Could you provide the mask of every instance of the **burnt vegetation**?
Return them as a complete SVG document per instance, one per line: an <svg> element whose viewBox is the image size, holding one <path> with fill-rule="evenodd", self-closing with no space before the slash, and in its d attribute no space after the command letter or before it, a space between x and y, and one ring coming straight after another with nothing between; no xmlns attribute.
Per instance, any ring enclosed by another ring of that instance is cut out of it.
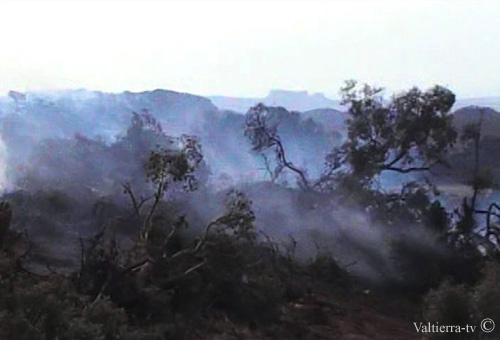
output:
<svg viewBox="0 0 500 340"><path fill-rule="evenodd" d="M331 147L319 175L296 163L280 131L281 116L294 117L294 113L260 104L248 111L238 133L247 138L251 151L262 163L266 178L260 182L214 189L209 183L212 173L199 137L186 134L176 137L165 134L164 127L149 111L134 113L126 131L111 142L76 134L73 138L43 139L29 156L31 167L19 168L14 189L3 194L0 209L0 339L103 339L183 339L328 338L336 335L318 333L316 326L327 325L342 314L339 301L330 301L334 293L349 296L354 301L374 291L418 301L412 314L433 322L460 324L500 314L488 300L498 301L500 247L500 204L486 194L496 187L495 169L484 165L483 146L491 142L481 135L484 116L457 129L450 113L456 98L451 91L439 85L425 91L414 88L387 99L381 89L349 81L341 91L349 117L342 142ZM450 173L453 181L469 186L455 207L438 188ZM286 215L297 214L298 231L287 225ZM458 155L468 155L468 162L455 171ZM309 121L302 127L323 134Z"/></svg>

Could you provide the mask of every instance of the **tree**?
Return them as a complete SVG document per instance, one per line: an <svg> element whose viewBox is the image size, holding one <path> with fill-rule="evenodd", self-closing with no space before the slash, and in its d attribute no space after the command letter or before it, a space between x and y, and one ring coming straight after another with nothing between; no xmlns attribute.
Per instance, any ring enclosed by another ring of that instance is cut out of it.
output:
<svg viewBox="0 0 500 340"><path fill-rule="evenodd" d="M289 169L298 175L303 186L309 189L310 185L303 171L297 167L288 159L281 139L277 132L277 124L274 124L269 121L269 108L261 103L251 108L250 108L246 115L245 135L249 138L253 148L253 151L261 153L264 157L266 166L271 174L271 178L274 179L285 169ZM269 150L272 151L275 156L276 165L274 169L270 169L268 159L264 153Z"/></svg>
<svg viewBox="0 0 500 340"><path fill-rule="evenodd" d="M125 193L129 195L131 201L136 215L143 223L141 228L140 237L146 242L151 228L151 221L158 205L163 198L166 192L174 182L182 182L188 190L192 190L196 189L196 179L193 173L202 161L203 157L201 150L201 146L197 138L193 136L183 135L178 140L179 147L173 147L172 145L160 147L150 152L146 165L147 179L153 186L153 195L149 197L137 199L130 185L126 183L123 185ZM145 215L142 214L142 208L146 202L152 199L153 202L149 207Z"/></svg>
<svg viewBox="0 0 500 340"><path fill-rule="evenodd" d="M463 144L466 148L472 146L473 153L474 157L471 171L469 175L468 182L472 190L472 195L470 199L464 198L461 211L457 209L455 212L459 218L457 225L456 232L460 235L453 235L456 237L461 236L462 242L471 243L472 241L471 236L476 233L477 223L475 215L486 215L484 238L489 242L497 242L494 248L498 253L498 246L500 243L500 228L496 225L492 223L492 218L500 219L500 205L495 202L491 202L486 210L478 208L478 196L488 189L492 188L496 185L494 177L490 169L482 167L480 154L485 108L478 107L479 113L479 118L476 122L467 124L463 127L460 139Z"/></svg>
<svg viewBox="0 0 500 340"><path fill-rule="evenodd" d="M462 134L460 138L461 142L468 146L468 144L473 144L473 149L474 159L472 172L469 179L469 183L473 190L473 195L470 203L472 210L476 210L477 197L482 191L491 187L494 185L492 175L488 171L484 171L481 167L480 161L481 133L484 117L484 110L480 108L480 116L477 122L467 124L463 127Z"/></svg>
<svg viewBox="0 0 500 340"><path fill-rule="evenodd" d="M105 225L103 230L90 239L87 248L81 238L81 263L79 277L80 290L95 296L93 304L99 302L103 296L108 295L117 301L126 300L128 293L123 291L123 283L132 278L128 283L140 288L154 274L157 286L169 289L181 280L202 268L208 261L207 243L214 233L222 233L238 240L252 240L255 236L253 226L255 217L251 207L252 203L243 193L233 190L226 195L224 202L225 209L221 215L207 224L197 239L192 243L183 244L180 240L181 230L189 225L183 215L167 224L162 221L161 203L165 200L165 195L175 183L180 183L188 190L196 190L198 181L194 173L203 159L200 142L193 136L184 135L175 139L170 139L171 143L150 151L145 167L147 179L152 187L152 195L148 197L138 197L129 183L123 184L124 192L130 198L135 216L140 223L139 238L129 249L120 249L116 236L111 225Z"/></svg>
<svg viewBox="0 0 500 340"><path fill-rule="evenodd" d="M448 114L455 101L455 95L449 90L440 86L436 86L424 92L415 87L394 97L389 101L384 98L382 93L383 89L366 85L359 89L355 81L347 81L345 87L341 89L342 103L349 107L348 133L347 140L339 147L334 149L327 159L327 176L341 169L349 171L358 178L369 182L376 176L385 171L391 171L405 174L413 172L429 170L432 166L442 161L442 154L452 146L456 139L457 135L451 124L451 118Z"/></svg>

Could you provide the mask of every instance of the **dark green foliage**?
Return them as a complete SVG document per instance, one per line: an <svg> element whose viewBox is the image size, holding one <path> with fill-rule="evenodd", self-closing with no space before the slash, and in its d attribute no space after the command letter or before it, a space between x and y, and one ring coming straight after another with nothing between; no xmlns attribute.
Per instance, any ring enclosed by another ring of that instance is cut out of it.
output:
<svg viewBox="0 0 500 340"><path fill-rule="evenodd" d="M284 288L277 274L273 272L269 262L270 258L265 249L246 241L238 242L228 236L220 235L209 240L207 251L212 259L202 271L203 277L209 282L207 293L212 296L214 307L224 311L228 316L236 321L245 323L254 322L261 324L271 324L277 321L280 314L280 307L284 302Z"/></svg>
<svg viewBox="0 0 500 340"><path fill-rule="evenodd" d="M73 285L67 278L54 276L48 277L38 277L28 273L16 273L16 269L12 262L3 262L0 268L0 338L5 339L36 340L88 340L92 339L111 340L122 339L129 327L128 319L123 311L108 301L100 301L94 304L86 297L78 294Z"/></svg>
<svg viewBox="0 0 500 340"><path fill-rule="evenodd" d="M151 151L147 163L147 178L155 185L159 185L170 180L175 182L184 181L189 188L193 188L195 184L195 179L192 173L199 165L203 158L201 151L201 146L197 138L192 136L183 135L180 140L182 148L164 147Z"/></svg>
<svg viewBox="0 0 500 340"><path fill-rule="evenodd" d="M331 171L340 168L343 164L348 165L353 174L360 179L369 180L383 171L392 171L403 173L426 170L431 166L440 161L443 152L447 150L454 142L457 134L451 125L451 119L448 113L455 100L455 95L446 88L436 86L424 92L415 88L393 97L391 101L386 101L382 95L382 89L366 85L358 91L355 81L349 81L342 90L343 102L349 107L348 134L347 141L341 146L335 149L327 159L327 164Z"/></svg>
<svg viewBox="0 0 500 340"><path fill-rule="evenodd" d="M425 321L435 323L439 322L439 325L459 325L464 327L468 324L471 325L473 320L471 314L473 304L469 292L465 286L460 286L453 285L448 282L443 282L437 289L429 292L424 301L425 306L424 315ZM444 333L436 332L430 334L430 339L457 339L457 333ZM461 334L459 335L461 339L471 339L475 334Z"/></svg>
<svg viewBox="0 0 500 340"><path fill-rule="evenodd" d="M151 230L145 244L139 242L130 249L121 249L111 230L105 230L89 241L86 249L82 270L77 278L81 293L91 296L94 304L100 302L106 295L114 303L123 308L135 319L158 323L174 323L177 329L187 322L196 322L202 313L208 310L220 310L235 322L265 325L278 321L281 311L280 307L285 303L285 286L280 275L269 262L280 254L273 254L257 243L253 223L255 218L250 201L243 193L231 189L224 198L224 207L221 216L209 223L194 242L181 235L188 223L181 217L172 221L170 226L160 227L161 219Z"/></svg>
<svg viewBox="0 0 500 340"><path fill-rule="evenodd" d="M465 197L462 201L460 212L458 209L457 212L459 218L456 224L457 230L457 237L465 237L464 241L467 243L469 242L469 238L471 234L476 227L477 226L477 222L475 218L475 214L474 209Z"/></svg>
<svg viewBox="0 0 500 340"><path fill-rule="evenodd" d="M464 333L460 334L460 339L498 339L499 334L499 330L497 329L490 333L482 332L479 328L481 321L486 318L490 318L496 322L500 317L500 268L498 263L492 262L485 262L480 280L474 286L457 285L445 280L439 287L431 291L425 296L424 303L424 317L425 321L434 322L439 322L440 325L457 325L464 326L468 324L473 325L478 327L474 333L466 335ZM458 334L444 334L434 333L429 339L456 339Z"/></svg>
<svg viewBox="0 0 500 340"><path fill-rule="evenodd" d="M8 202L2 201L0 203L0 247L1 247L10 229L10 225L12 217L12 211Z"/></svg>
<svg viewBox="0 0 500 340"><path fill-rule="evenodd" d="M449 215L446 210L444 206L437 200L436 200L427 208L427 212L425 217L424 224L438 235L443 235L447 230L450 223Z"/></svg>
<svg viewBox="0 0 500 340"><path fill-rule="evenodd" d="M495 321L500 320L500 265L497 263L490 263L485 264L482 274L483 274L483 279L474 287L473 298L475 302L475 309L473 312L475 321L479 324L484 318L489 318ZM494 331L488 334L483 334L483 339L499 339L500 331L497 327Z"/></svg>
<svg viewBox="0 0 500 340"><path fill-rule="evenodd" d="M318 250L316 256L313 261L309 263L306 269L311 276L321 278L327 282L335 285L346 286L349 284L349 278L345 270L341 268L335 258L328 252L322 250Z"/></svg>
<svg viewBox="0 0 500 340"><path fill-rule="evenodd" d="M443 245L427 240L409 239L402 237L391 242L391 258L398 276L400 280L399 285L409 292L418 293L426 292L429 289L437 286L446 275L448 270L447 266L449 263L446 258L450 255L445 252Z"/></svg>

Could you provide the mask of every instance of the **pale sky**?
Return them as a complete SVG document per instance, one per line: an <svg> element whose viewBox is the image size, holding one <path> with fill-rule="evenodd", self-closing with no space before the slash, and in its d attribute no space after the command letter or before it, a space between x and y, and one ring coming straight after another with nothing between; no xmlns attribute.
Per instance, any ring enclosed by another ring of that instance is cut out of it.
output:
<svg viewBox="0 0 500 340"><path fill-rule="evenodd" d="M500 1L249 1L63 1L0 1L0 95L10 90L48 90L68 88L83 88L113 92L150 90L159 88L204 95L265 96L270 89L305 90L336 96L344 80L353 79L386 87L389 91L398 91L416 85L424 88L436 84L448 86L460 97L500 96Z"/></svg>

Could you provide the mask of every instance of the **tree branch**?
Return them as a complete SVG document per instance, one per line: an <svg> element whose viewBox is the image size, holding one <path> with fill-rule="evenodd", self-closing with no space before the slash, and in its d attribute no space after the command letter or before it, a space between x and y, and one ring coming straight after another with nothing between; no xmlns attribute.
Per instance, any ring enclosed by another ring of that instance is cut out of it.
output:
<svg viewBox="0 0 500 340"><path fill-rule="evenodd" d="M130 272L132 272L148 263L154 263L154 261L148 257L148 258L127 268L120 273L122 275L124 275Z"/></svg>
<svg viewBox="0 0 500 340"><path fill-rule="evenodd" d="M407 153L407 151L401 151L399 155L392 161L384 165L384 167L391 167L403 158Z"/></svg>
<svg viewBox="0 0 500 340"><path fill-rule="evenodd" d="M402 173L407 173L421 171L427 171L431 168L429 167L417 167L401 168L390 166L384 166L380 169L383 170L388 170L397 172Z"/></svg>
<svg viewBox="0 0 500 340"><path fill-rule="evenodd" d="M154 196L154 202L150 209L146 218L143 225L142 234L141 236L144 241L147 241L149 233L149 228L150 228L149 224L159 202L160 202L164 189L165 189L166 183L165 179L162 179L159 184L156 192Z"/></svg>
<svg viewBox="0 0 500 340"><path fill-rule="evenodd" d="M281 160L283 162L284 166L293 171L299 175L303 184L306 188L310 187L308 182L307 179L302 171L294 166L293 163L289 162L286 158L284 147L279 139L275 137L271 137L272 140L278 148L278 156Z"/></svg>
<svg viewBox="0 0 500 340"><path fill-rule="evenodd" d="M133 192L129 183L123 183L122 186L124 188L124 192L129 195L131 201L134 209L135 214L139 220L140 218L140 210L145 203L155 197L154 196L154 195L145 198L141 197L139 202L136 198Z"/></svg>
<svg viewBox="0 0 500 340"><path fill-rule="evenodd" d="M184 277L197 270L207 263L208 261L207 257L206 259L205 257L204 260L189 268L185 271L182 273L177 275L170 278L165 282L164 281L164 285L168 285Z"/></svg>
<svg viewBox="0 0 500 340"><path fill-rule="evenodd" d="M202 239L198 242L194 248L190 249L190 248L179 251L175 253L169 258L174 259L175 259L181 256L189 254L193 254L200 250L203 245L206 241L210 229L216 225L220 224L220 222L221 218L218 219L209 223L205 229L204 235L203 235Z"/></svg>

